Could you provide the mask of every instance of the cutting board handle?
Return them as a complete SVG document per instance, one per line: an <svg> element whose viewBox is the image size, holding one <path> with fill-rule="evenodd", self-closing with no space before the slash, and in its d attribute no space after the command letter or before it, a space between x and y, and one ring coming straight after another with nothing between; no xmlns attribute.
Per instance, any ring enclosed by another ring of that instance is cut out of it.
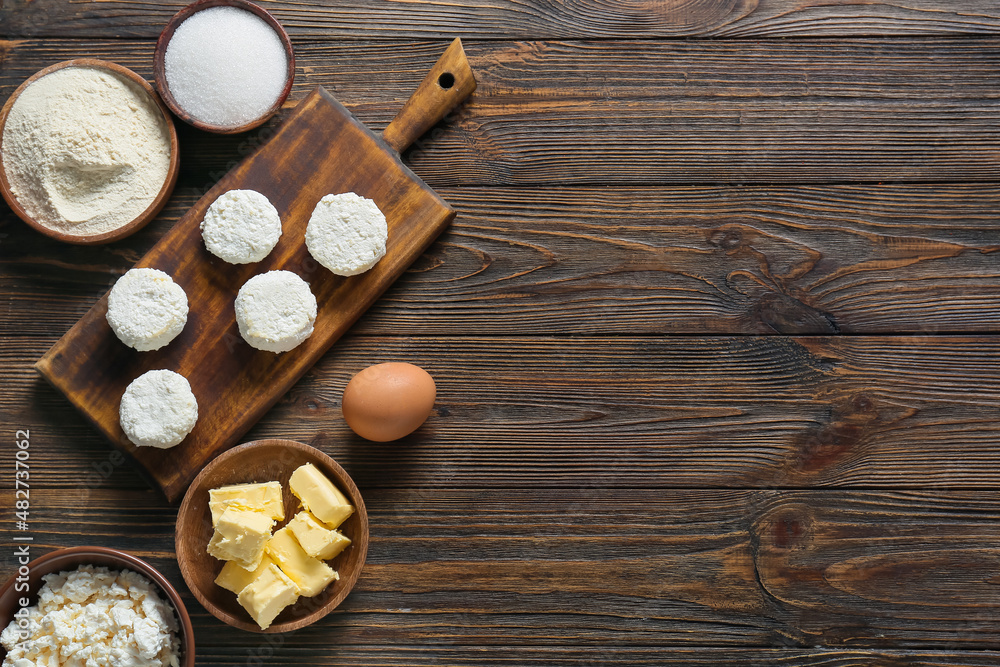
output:
<svg viewBox="0 0 1000 667"><path fill-rule="evenodd" d="M476 81L468 62L460 38L456 38L426 76L414 93L384 131L382 136L386 143L400 153L428 130L441 120L476 89Z"/></svg>

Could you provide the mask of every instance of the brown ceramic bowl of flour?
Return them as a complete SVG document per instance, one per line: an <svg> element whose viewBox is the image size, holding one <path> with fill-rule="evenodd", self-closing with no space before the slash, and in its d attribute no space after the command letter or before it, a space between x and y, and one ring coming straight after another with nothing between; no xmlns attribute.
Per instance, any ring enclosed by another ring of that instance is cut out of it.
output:
<svg viewBox="0 0 1000 667"><path fill-rule="evenodd" d="M21 84L0 111L0 193L17 216L41 233L61 241L76 244L102 244L121 239L139 230L158 214L174 189L179 166L178 138L169 112L148 82L131 70L109 61L85 58L60 62L39 71Z"/></svg>

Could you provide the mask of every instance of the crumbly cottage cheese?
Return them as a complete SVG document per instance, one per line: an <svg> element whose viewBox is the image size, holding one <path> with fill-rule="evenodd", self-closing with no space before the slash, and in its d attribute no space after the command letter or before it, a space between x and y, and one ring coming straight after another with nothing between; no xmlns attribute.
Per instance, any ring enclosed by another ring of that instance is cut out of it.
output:
<svg viewBox="0 0 1000 667"><path fill-rule="evenodd" d="M305 237L306 246L316 261L337 275L348 276L359 274L369 270L385 255L388 235L387 222L385 216L373 201L352 192L324 196L314 209L307 226Z"/></svg>
<svg viewBox="0 0 1000 667"><path fill-rule="evenodd" d="M307 283L296 274L288 271L271 271L251 277L240 289L235 301L235 314L241 336L252 346L258 349L277 353L289 351L304 341L312 334L317 312L317 302Z"/></svg>
<svg viewBox="0 0 1000 667"><path fill-rule="evenodd" d="M162 271L148 268L133 268L118 279L108 295L108 307L106 318L114 332L122 342L140 351L156 350L166 345L182 331L186 323L188 314L188 301L183 288L176 284L169 275Z"/></svg>
<svg viewBox="0 0 1000 667"><path fill-rule="evenodd" d="M21 629L15 619L0 634L0 641L7 652L3 667L65 666L70 667L179 667L181 649L174 609L160 598L154 584L143 576L129 570L115 571L86 564L74 571L45 575L36 605L28 608L27 627Z"/></svg>
<svg viewBox="0 0 1000 667"><path fill-rule="evenodd" d="M123 394L119 411L121 426L129 440L137 446L149 446L163 449L178 445L195 426L198 416L198 406L187 379L178 373L167 370L150 370L132 381Z"/></svg>
<svg viewBox="0 0 1000 667"><path fill-rule="evenodd" d="M206 248L216 256L230 263L241 264L261 261L270 253L280 238L282 230L279 214L265 195L252 190L230 190L217 198L210 206L204 217L200 227Z"/></svg>

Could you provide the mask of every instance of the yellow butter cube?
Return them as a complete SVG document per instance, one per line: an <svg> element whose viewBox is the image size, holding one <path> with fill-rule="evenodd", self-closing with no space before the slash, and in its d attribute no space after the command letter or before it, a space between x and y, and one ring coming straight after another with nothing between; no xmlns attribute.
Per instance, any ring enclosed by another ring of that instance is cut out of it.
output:
<svg viewBox="0 0 1000 667"><path fill-rule="evenodd" d="M226 562L220 573L215 580L216 584L234 593L238 594L255 579L261 575L268 565L275 564L266 554L263 555L260 563L256 569L252 571L248 571L233 561Z"/></svg>
<svg viewBox="0 0 1000 667"><path fill-rule="evenodd" d="M221 560L234 561L247 570L255 570L261 562L265 545L271 536L274 520L269 516L258 511L243 509L234 506L228 508L220 516L213 536L208 546L208 553Z"/></svg>
<svg viewBox="0 0 1000 667"><path fill-rule="evenodd" d="M271 482L233 485L209 490L209 506L212 516L213 527L217 523L222 514L229 506L234 505L246 509L251 509L265 513L271 518L279 521L284 519L282 492L281 484L275 480Z"/></svg>
<svg viewBox="0 0 1000 667"><path fill-rule="evenodd" d="M299 593L304 596L313 596L323 591L330 582L339 579L339 574L322 561L308 555L298 543L289 529L285 527L275 532L274 536L267 542L266 550L268 555L278 564L280 568L299 588Z"/></svg>
<svg viewBox="0 0 1000 667"><path fill-rule="evenodd" d="M291 580L275 565L271 563L248 585L239 593L238 598L240 605L244 607L263 630L267 629L282 610L295 602L298 598L298 590L296 584Z"/></svg>
<svg viewBox="0 0 1000 667"><path fill-rule="evenodd" d="M323 560L328 560L335 557L351 544L351 540L338 531L328 529L307 511L301 511L287 524L287 528L291 531L298 542L309 556Z"/></svg>
<svg viewBox="0 0 1000 667"><path fill-rule="evenodd" d="M310 462L294 470L289 481L290 487L294 495L300 499L304 507L331 529L336 528L354 512L354 508L351 504L349 499L336 488L334 484Z"/></svg>

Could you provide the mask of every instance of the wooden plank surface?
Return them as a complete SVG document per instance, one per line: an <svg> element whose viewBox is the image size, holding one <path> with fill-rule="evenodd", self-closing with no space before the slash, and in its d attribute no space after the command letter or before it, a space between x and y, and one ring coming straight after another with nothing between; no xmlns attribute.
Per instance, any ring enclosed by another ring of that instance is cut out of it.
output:
<svg viewBox="0 0 1000 667"><path fill-rule="evenodd" d="M1000 267L998 263L1000 190L993 184L778 187L446 188L438 193L458 211L458 217L426 254L351 329L356 335L489 335L499 328L534 334L776 334L996 332L1000 329ZM169 207L150 228L114 247L81 248L55 244L12 219L0 246L19 251L0 260L9 270L0 275L0 298L32 311L32 318L0 320L0 335L48 336L69 329L184 211L196 202L191 189L175 194Z"/></svg>
<svg viewBox="0 0 1000 667"><path fill-rule="evenodd" d="M868 40L753 42L471 42L466 49L480 85L474 96L447 121L447 129L406 153L408 163L431 187L485 185L593 184L597 185L805 183L950 182L995 181L1000 173L995 157L1000 149L1000 109L995 82L1000 74L1000 40ZM298 100L315 85L323 85L373 130L382 130L445 47L444 42L354 44L305 42L295 44L298 73L291 99ZM150 77L153 42L33 40L6 43L0 95L42 66L86 53L107 57ZM190 130L185 144L183 185L208 188L266 133L217 139Z"/></svg>
<svg viewBox="0 0 1000 667"><path fill-rule="evenodd" d="M998 573L1000 569L1000 394L1000 196L1000 5L993 0L927 0L525 1L495 0L478 4L357 0L264 0L293 36L299 68L290 104L261 131L222 139L180 126L183 168L177 192L162 217L132 239L100 248L74 249L48 242L0 211L0 424L32 432L32 532L38 553L75 543L120 546L148 558L183 588L172 552L174 513L29 366L226 171L271 136L309 89L322 84L375 131L384 127L452 37L461 34L480 83L475 96L405 155L409 165L459 211L454 224L327 356L287 393L247 437L290 437L317 445L345 465L363 489L373 523L369 566L343 610L277 644L256 642L214 620L184 591L198 628L199 665L695 665L807 666L1000 665ZM5 0L0 5L0 100L37 68L78 55L106 56L150 78L153 43L163 24L184 2ZM381 445L360 441L344 427L338 401L355 370L388 359L419 363L437 378L439 403L425 426L403 442ZM0 508L12 506L12 481L0 475ZM13 570L12 549L0 554L1 576Z"/></svg>
<svg viewBox="0 0 1000 667"><path fill-rule="evenodd" d="M591 646L596 663L627 647L700 646L818 648L1000 649L1000 602L995 591L1000 560L1000 500L974 492L673 491L539 490L464 491L441 489L430 495L411 488L386 491L362 488L372 527L368 561L353 592L330 620L288 635L288 654L307 650L320 657L324 645L398 643L463 644L484 649L509 645L512 631L526 646ZM32 528L36 548L51 544L114 544L151 559L172 578L178 574L172 555L174 513L149 493L84 489L72 494L52 490L38 494ZM248 635L212 619L185 593L201 634L215 649L247 647ZM9 504L11 492L0 495Z"/></svg>
<svg viewBox="0 0 1000 667"><path fill-rule="evenodd" d="M968 0L958 3L941 0L904 1L898 0L862 4L824 0L728 0L687 2L680 0L605 3L598 0L558 3L539 1L494 0L474 5L356 0L334 3L312 0L262 0L260 4L274 14L291 35L347 40L409 36L448 38L456 36L481 39L562 38L594 38L765 37L877 35L881 36L958 34L971 35L1000 33L1000 8L989 0ZM171 16L187 3L181 0L150 3L137 0L105 0L89 3L68 3L57 0L7 0L0 8L0 23L6 36L137 37L154 39Z"/></svg>
<svg viewBox="0 0 1000 667"><path fill-rule="evenodd" d="M717 667L721 665L738 665L750 667L992 667L1000 663L1000 653L984 651L844 650L764 649L722 649L711 647L685 648L672 646L668 652L658 647L618 647L597 652L591 647L544 647L517 645L504 647L502 651L483 649L471 651L465 647L440 645L415 648L411 645L381 645L375 647L338 645L335 653L328 654L319 662L307 662L266 645L255 648L253 657L266 657L267 664L279 667L283 665L319 664L332 667L354 667L362 660L376 660L380 667L412 667L426 665L464 667L521 667L527 664L550 664L562 667L593 667L598 658L601 665L675 665L679 667ZM199 665L231 665L232 652L221 652L204 658L199 655Z"/></svg>
<svg viewBox="0 0 1000 667"><path fill-rule="evenodd" d="M359 486L430 488L528 488L813 487L818 486L995 488L1000 482L1000 421L1000 337L745 337L591 338L489 337L348 338L339 342L245 438L285 437L319 445L349 470ZM18 390L2 397L0 409L13 424L33 425L42 446L36 454L52 485L75 486L109 455L105 444L74 416L66 400L33 375L29 363L46 349L45 344L19 336L4 340L0 383ZM420 364L437 379L438 393L435 412L417 434L395 444L367 443L348 431L340 412L340 398L349 378L367 365L385 361L408 361ZM71 455L89 442L90 459ZM45 415L60 415L54 424Z"/></svg>

